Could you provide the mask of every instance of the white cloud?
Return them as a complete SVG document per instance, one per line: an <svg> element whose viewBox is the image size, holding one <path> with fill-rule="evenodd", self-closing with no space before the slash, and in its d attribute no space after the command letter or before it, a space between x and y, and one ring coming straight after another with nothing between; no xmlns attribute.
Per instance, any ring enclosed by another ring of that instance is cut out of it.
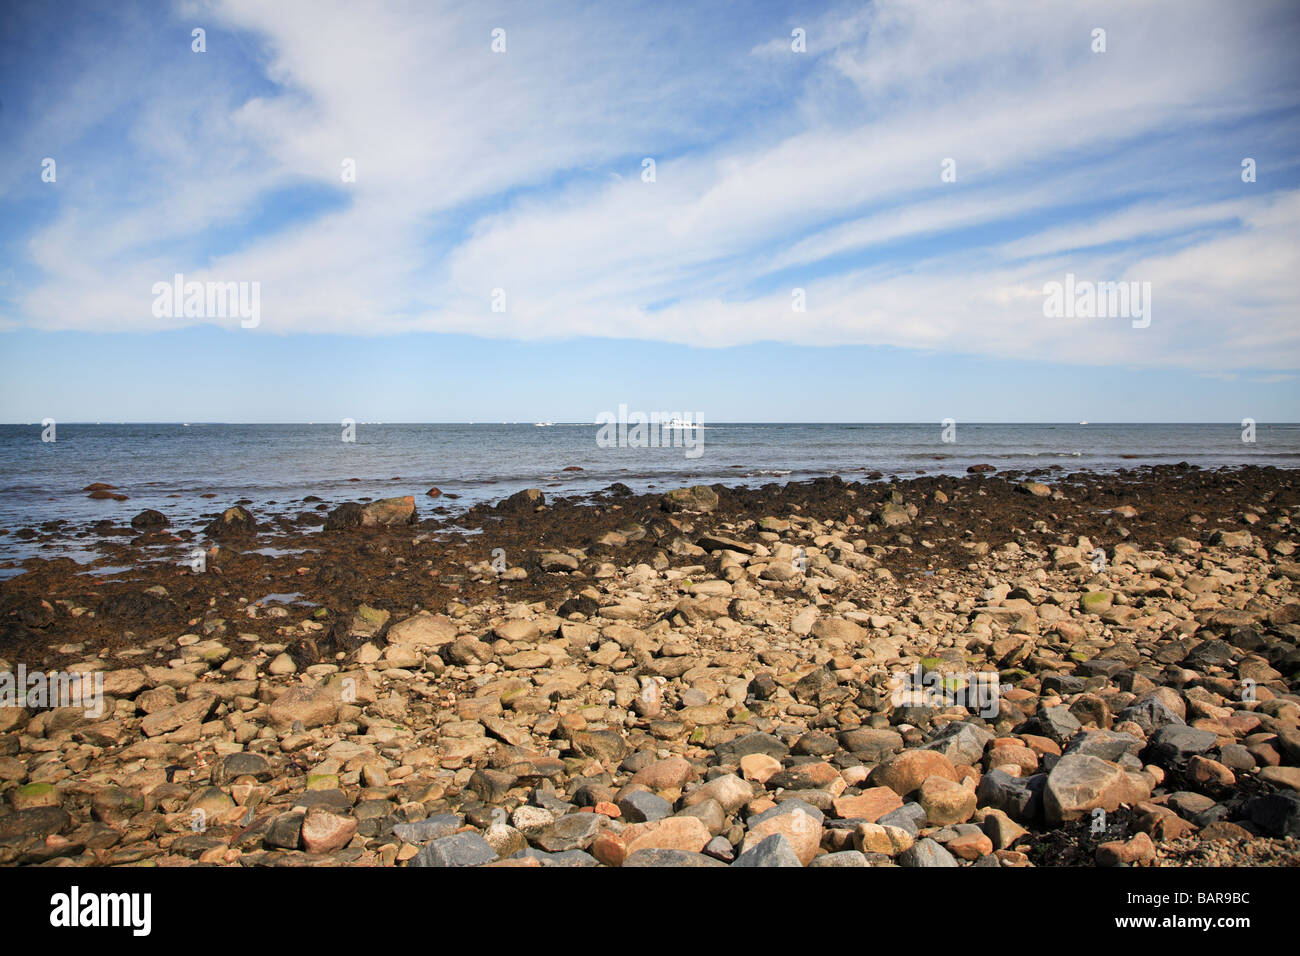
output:
<svg viewBox="0 0 1300 956"><path fill-rule="evenodd" d="M829 13L806 24L773 23L771 40L729 45L726 31L694 36L676 13L649 6L622 20L587 7L546 15L520 7L313 4L232 1L192 8L218 26L258 39L272 89L232 103L224 86L205 98L203 123L178 126L178 96L158 89L133 122L131 140L167 168L123 203L105 189L73 191L63 214L34 233L28 250L45 279L21 297L15 320L50 328L138 329L175 323L149 316L149 286L170 275L263 282L263 333L449 331L508 337L595 335L726 345L770 339L825 344L870 343L1101 364L1297 368L1297 195L1240 183L1232 166L1218 185L1202 171L1125 165L1172 130L1200 142L1207 128L1294 105L1295 87L1278 77L1289 43L1272 6L1247 12L1211 2L1097 3L1084 10L997 0L957 4L894 0ZM1042 319L1041 284L1063 274L1153 282L1156 318L1149 330ZM341 208L205 255L204 237L249 215L273 191L301 183L338 189ZM785 112L758 106L775 85L790 94ZM806 26L809 53L789 53L790 26ZM1091 27L1107 27L1109 52L1089 51ZM339 185L342 158L357 159L358 183ZM507 28L508 53L490 53L490 29ZM808 312L791 312L790 288L808 289ZM657 182L640 181L640 157L657 158ZM944 157L957 159L958 183L939 182ZM491 313L489 294L504 287L510 311ZM1186 187L1172 197L1158 192L1163 177Z"/></svg>

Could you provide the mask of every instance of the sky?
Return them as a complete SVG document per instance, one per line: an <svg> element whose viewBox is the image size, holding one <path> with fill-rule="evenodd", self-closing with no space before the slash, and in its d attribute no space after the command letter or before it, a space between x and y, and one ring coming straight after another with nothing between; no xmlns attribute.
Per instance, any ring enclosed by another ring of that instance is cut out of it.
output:
<svg viewBox="0 0 1300 956"><path fill-rule="evenodd" d="M707 421L1300 421L1300 6L1290 0L1226 4L1218 0L886 0L852 3L293 2L57 3L8 0L0 33L0 421L588 421L616 408L691 410ZM1133 293L1128 313L1102 295L1103 309L1049 307L1051 283L1077 291L1113 282ZM221 290L242 292L245 312L218 308Z"/></svg>

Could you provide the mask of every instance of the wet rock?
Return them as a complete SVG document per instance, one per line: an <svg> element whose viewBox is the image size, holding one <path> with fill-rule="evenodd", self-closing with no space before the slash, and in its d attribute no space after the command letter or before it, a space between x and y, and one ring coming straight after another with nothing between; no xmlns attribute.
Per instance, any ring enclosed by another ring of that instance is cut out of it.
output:
<svg viewBox="0 0 1300 956"><path fill-rule="evenodd" d="M212 539L220 541L239 538L251 535L256 532L256 522L252 514L242 506L234 506L225 510L221 515L203 528L203 534Z"/></svg>
<svg viewBox="0 0 1300 956"><path fill-rule="evenodd" d="M408 496L388 498L366 504L360 510L360 528L394 527L416 523L417 515L413 496Z"/></svg>
<svg viewBox="0 0 1300 956"><path fill-rule="evenodd" d="M691 487L671 490L662 497L661 502L663 510L671 512L710 512L718 507L719 501L717 493L710 487L703 485L699 485Z"/></svg>
<svg viewBox="0 0 1300 956"><path fill-rule="evenodd" d="M146 509L133 517L130 523L133 528L140 531L152 531L167 527L170 523L164 514L156 510Z"/></svg>

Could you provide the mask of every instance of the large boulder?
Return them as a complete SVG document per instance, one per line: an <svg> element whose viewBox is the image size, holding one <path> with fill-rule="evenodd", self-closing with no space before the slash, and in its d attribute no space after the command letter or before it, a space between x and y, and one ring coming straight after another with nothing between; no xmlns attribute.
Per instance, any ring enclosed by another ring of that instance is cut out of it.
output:
<svg viewBox="0 0 1300 956"><path fill-rule="evenodd" d="M226 510L202 530L205 535L215 540L219 540L250 535L256 532L256 522L252 514L241 506L234 506Z"/></svg>
<svg viewBox="0 0 1300 956"><path fill-rule="evenodd" d="M454 642L459 634L456 626L447 616L426 611L422 611L390 627L386 637L390 645L437 648Z"/></svg>
<svg viewBox="0 0 1300 956"><path fill-rule="evenodd" d="M698 485L693 487L675 489L666 493L661 500L663 510L671 512L685 511L690 512L710 512L717 508L719 501L717 493L707 485Z"/></svg>
<svg viewBox="0 0 1300 956"><path fill-rule="evenodd" d="M360 522L362 528L391 527L415 523L417 517L413 495L383 499L367 504L361 509Z"/></svg>
<svg viewBox="0 0 1300 956"><path fill-rule="evenodd" d="M1044 792L1043 806L1048 823L1054 825L1084 817L1099 808L1108 812L1115 810L1131 791L1124 768L1097 757L1083 754L1067 754L1058 761L1048 776Z"/></svg>

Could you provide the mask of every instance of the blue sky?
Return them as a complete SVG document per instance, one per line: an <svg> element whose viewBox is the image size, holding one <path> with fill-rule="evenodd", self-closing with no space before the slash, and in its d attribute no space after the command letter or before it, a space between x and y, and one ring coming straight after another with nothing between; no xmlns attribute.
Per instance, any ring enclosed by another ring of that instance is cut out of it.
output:
<svg viewBox="0 0 1300 956"><path fill-rule="evenodd" d="M1282 0L1229 6L1214 0L1065 3L905 0L849 4L384 3L305 3L45 4L10 2L0 50L0 421L588 420L616 407L692 409L710 421L1185 421L1300 421L1300 7ZM1043 290L1066 277L1150 285L1149 325L1120 316L1045 316ZM156 314L154 285L179 273L192 282L258 283L260 311L254 328L228 316ZM206 30L206 52L191 50L193 28ZM1242 181L1243 159L1254 160L1255 182ZM493 30L504 30L505 52L493 52Z"/></svg>

